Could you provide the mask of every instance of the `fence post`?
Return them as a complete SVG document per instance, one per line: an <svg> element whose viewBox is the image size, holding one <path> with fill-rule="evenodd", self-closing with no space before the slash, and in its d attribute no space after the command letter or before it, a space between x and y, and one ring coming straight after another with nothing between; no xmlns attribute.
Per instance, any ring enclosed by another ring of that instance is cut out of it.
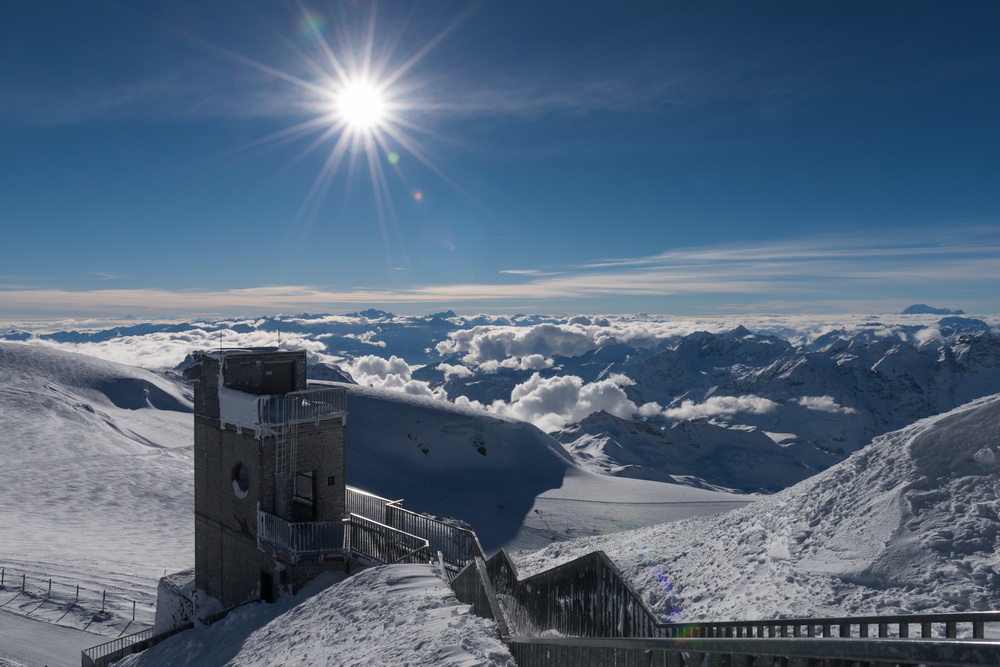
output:
<svg viewBox="0 0 1000 667"><path fill-rule="evenodd" d="M4 586L5 569L4 567L4 569L0 569L0 587Z"/></svg>
<svg viewBox="0 0 1000 667"><path fill-rule="evenodd" d="M47 597L51 598L52 579L50 578L48 581L48 592Z"/></svg>
<svg viewBox="0 0 1000 667"><path fill-rule="evenodd" d="M101 612L103 613L105 610L106 594L106 590L102 591L102 607Z"/></svg>
<svg viewBox="0 0 1000 667"><path fill-rule="evenodd" d="M76 588L76 597L74 603L74 604L78 603L79 599L79 585L77 585Z"/></svg>
<svg viewBox="0 0 1000 667"><path fill-rule="evenodd" d="M136 601L133 601L133 606L132 621L136 620L135 619L136 607Z"/></svg>
<svg viewBox="0 0 1000 667"><path fill-rule="evenodd" d="M22 592L24 592L26 590L25 585L26 580L26 576L23 572L22 577Z"/></svg>

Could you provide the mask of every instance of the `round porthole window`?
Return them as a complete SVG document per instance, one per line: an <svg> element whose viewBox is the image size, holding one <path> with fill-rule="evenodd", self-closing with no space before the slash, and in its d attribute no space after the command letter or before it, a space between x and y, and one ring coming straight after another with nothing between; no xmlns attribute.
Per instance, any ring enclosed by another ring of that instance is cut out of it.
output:
<svg viewBox="0 0 1000 667"><path fill-rule="evenodd" d="M235 495L241 499L246 497L249 487L249 472L247 468L242 462L238 462L233 468L232 479L232 487Z"/></svg>

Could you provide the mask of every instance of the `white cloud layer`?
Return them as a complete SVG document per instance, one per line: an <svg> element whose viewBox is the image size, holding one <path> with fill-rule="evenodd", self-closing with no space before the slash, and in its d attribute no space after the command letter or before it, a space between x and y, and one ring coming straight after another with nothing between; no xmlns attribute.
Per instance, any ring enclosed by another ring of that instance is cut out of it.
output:
<svg viewBox="0 0 1000 667"><path fill-rule="evenodd" d="M134 366L159 369L170 369L182 362L187 355L196 351L218 349L222 345L226 347L270 347L279 344L276 332L258 330L247 332L224 330L191 329L183 332L160 332L130 336L121 336L98 342L60 342L44 339L33 339L30 343L95 357ZM325 354L326 344L306 334L282 332L279 346L284 349L306 350L311 362L324 361L337 363L339 358Z"/></svg>
<svg viewBox="0 0 1000 667"><path fill-rule="evenodd" d="M638 347L649 347L674 334L675 327L663 323L643 321L610 321L606 318L593 318L576 316L564 324L544 323L528 327L508 326L480 326L450 333L448 339L438 343L435 349L441 355L464 353L462 359L464 363L496 369L496 365L488 365L493 362L502 367L535 370L551 367L551 356L577 356L606 345L618 342L626 342Z"/></svg>
<svg viewBox="0 0 1000 667"><path fill-rule="evenodd" d="M780 407L778 403L756 395L751 394L737 397L733 396L712 396L700 404L690 400L683 401L679 407L665 409L662 413L665 417L672 419L691 419L730 416L738 413L761 414L771 412Z"/></svg>
<svg viewBox="0 0 1000 667"><path fill-rule="evenodd" d="M412 378L412 367L402 358L393 355L388 359L372 355L366 355L341 364L342 368L351 374L358 384L380 388L401 391L412 395L425 396L441 400L447 400L447 392L441 388L433 389L427 382L418 380Z"/></svg>
<svg viewBox="0 0 1000 667"><path fill-rule="evenodd" d="M635 384L627 375L615 374L598 382L586 383L580 378L572 375L543 378L536 372L529 380L516 386L512 391L510 401L494 401L487 409L500 415L530 422L546 432L555 431L580 420L592 413L603 410L622 418L629 418L636 413L637 407L626 395L623 387Z"/></svg>
<svg viewBox="0 0 1000 667"><path fill-rule="evenodd" d="M854 408L847 407L839 405L832 396L826 395L821 396L806 396L798 398L795 402L804 407L811 410L837 414L853 414L857 412Z"/></svg>

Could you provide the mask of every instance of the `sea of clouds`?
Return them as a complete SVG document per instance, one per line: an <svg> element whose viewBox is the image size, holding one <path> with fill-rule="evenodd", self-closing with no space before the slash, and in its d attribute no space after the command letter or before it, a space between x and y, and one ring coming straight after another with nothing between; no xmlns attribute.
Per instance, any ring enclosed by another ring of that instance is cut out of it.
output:
<svg viewBox="0 0 1000 667"><path fill-rule="evenodd" d="M638 315L478 315L460 316L450 312L425 317L399 316L370 310L367 315L305 315L192 321L95 323L87 328L79 323L5 323L0 326L0 339L42 345L131 365L161 370L178 369L192 352L223 347L277 346L307 351L309 362L337 365L361 384L480 407L503 417L528 421L550 432L601 410L622 418L662 416L674 420L766 413L778 407L772 400L751 394L740 396L713 396L702 401L684 400L666 407L656 403L634 404L624 389L635 381L620 372L589 381L556 365L559 358L575 357L613 345L645 350L696 332L722 333L742 326L755 333L777 336L799 347L831 334L849 336L863 330L869 337L899 338L921 346L943 337L938 315L746 315L727 317L686 317ZM462 395L449 395L443 384L452 378L471 380L506 371L532 373L516 384L507 396L482 403ZM838 405L830 396L807 396L796 399L802 406L819 412L844 413L852 410ZM414 377L426 365L435 364L442 380ZM1000 329L1000 316L976 316L994 330Z"/></svg>

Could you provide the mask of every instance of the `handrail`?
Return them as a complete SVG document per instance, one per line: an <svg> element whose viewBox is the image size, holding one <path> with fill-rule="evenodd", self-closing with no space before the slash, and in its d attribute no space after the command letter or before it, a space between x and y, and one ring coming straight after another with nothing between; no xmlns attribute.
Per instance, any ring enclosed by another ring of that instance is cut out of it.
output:
<svg viewBox="0 0 1000 667"><path fill-rule="evenodd" d="M148 629L88 648L81 652L81 667L106 667L126 656L140 652L155 645L176 634L194 628L194 623L190 622L162 633L154 634L152 628Z"/></svg>
<svg viewBox="0 0 1000 667"><path fill-rule="evenodd" d="M909 664L990 667L1000 664L1000 641L968 640L787 638L783 639L743 638L691 639L661 638L612 638L510 637L506 640L519 667L531 667L545 665L575 664L581 661L581 655L606 657L609 651L619 664L638 664L640 656L645 664L681 664L701 666L709 655L748 658L778 657L787 659L836 661L840 664ZM684 662L671 661L668 656L679 658Z"/></svg>
<svg viewBox="0 0 1000 667"><path fill-rule="evenodd" d="M429 542L431 550L441 552L445 563L462 568L477 557L486 558L475 531L446 522L427 515L414 512L395 504L388 504L385 509L387 519L385 523L404 531L425 536Z"/></svg>
<svg viewBox="0 0 1000 667"><path fill-rule="evenodd" d="M428 556L418 562L430 561L429 543L426 538L406 532L395 527L355 514L339 521L305 522L290 522L262 510L258 509L258 546L267 543L286 551L296 559L300 556L314 554L357 554L383 563L416 562L416 555L422 551Z"/></svg>
<svg viewBox="0 0 1000 667"><path fill-rule="evenodd" d="M983 639L985 623L1000 623L1000 612L969 612L847 617L828 617L674 624L657 622L652 613L603 552L595 552L521 580L510 557L502 550L485 562L478 559L459 572L450 582L458 600L471 605L473 614L496 619L502 637L520 667L567 664L614 664L702 665L705 657L713 656L707 664L735 664L730 658L834 659L845 662L975 666L1000 665L1000 641ZM972 638L956 639L959 624L972 625ZM922 638L908 638L911 624L920 624ZM931 638L933 628L943 625L945 638ZM888 630L897 625L898 637L890 637ZM878 627L878 636L868 636L868 630ZM853 628L858 628L860 636L852 636Z"/></svg>
<svg viewBox="0 0 1000 667"><path fill-rule="evenodd" d="M348 529L345 533L344 547L347 551L388 564L403 562L426 562L424 561L414 561L412 557L422 551L428 554L429 561L428 540L358 515L351 515L350 520L347 524Z"/></svg>
<svg viewBox="0 0 1000 667"><path fill-rule="evenodd" d="M348 485L346 499L348 512L412 534L421 535L429 541L431 552L441 552L445 563L453 567L464 567L477 556L485 559L485 554L475 532L471 530L428 515L415 512L403 507L403 500L390 500Z"/></svg>
<svg viewBox="0 0 1000 667"><path fill-rule="evenodd" d="M805 637L846 638L854 636L855 630L860 638L870 637L871 630L876 630L879 638L889 638L891 629L895 629L898 638L910 638L909 625L920 625L920 638L928 639L933 637L934 626L943 626L942 633L945 638L957 638L959 625L971 625L973 639L983 639L985 634L985 623L1000 623L1000 611L984 612L942 612L906 615L899 614L882 616L874 615L843 617L826 617L723 621L676 624L663 624L668 636L697 633L698 637Z"/></svg>
<svg viewBox="0 0 1000 667"><path fill-rule="evenodd" d="M308 389L284 394L266 395L260 397L257 404L259 424L275 425L312 422L327 418L346 416L346 390L342 387L330 387L319 389Z"/></svg>

